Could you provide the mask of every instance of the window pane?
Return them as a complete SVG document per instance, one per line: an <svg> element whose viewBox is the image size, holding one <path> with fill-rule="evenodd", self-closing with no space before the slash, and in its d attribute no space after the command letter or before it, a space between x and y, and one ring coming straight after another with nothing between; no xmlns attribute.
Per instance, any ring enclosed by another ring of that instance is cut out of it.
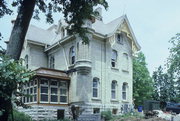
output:
<svg viewBox="0 0 180 121"><path fill-rule="evenodd" d="M113 67L115 67L115 62L113 60L111 63L112 68Z"/></svg>
<svg viewBox="0 0 180 121"><path fill-rule="evenodd" d="M111 88L114 89L115 89L116 83L114 82L112 82Z"/></svg>
<svg viewBox="0 0 180 121"><path fill-rule="evenodd" d="M93 88L93 97L98 97L98 95L97 92L98 94L97 89Z"/></svg>
<svg viewBox="0 0 180 121"><path fill-rule="evenodd" d="M126 91L126 84L123 84L123 91Z"/></svg>
<svg viewBox="0 0 180 121"><path fill-rule="evenodd" d="M117 51L113 50L112 53L112 59L116 61L117 59Z"/></svg>
<svg viewBox="0 0 180 121"><path fill-rule="evenodd" d="M57 102L58 100L58 96L56 95L51 95L51 102Z"/></svg>
<svg viewBox="0 0 180 121"><path fill-rule="evenodd" d="M67 83L65 82L60 82L60 86L63 87L67 87Z"/></svg>
<svg viewBox="0 0 180 121"><path fill-rule="evenodd" d="M48 85L48 80L44 79L41 79L41 84L46 85Z"/></svg>
<svg viewBox="0 0 180 121"><path fill-rule="evenodd" d="M67 96L60 96L60 102L67 102Z"/></svg>
<svg viewBox="0 0 180 121"><path fill-rule="evenodd" d="M30 94L33 94L33 88L30 88Z"/></svg>
<svg viewBox="0 0 180 121"><path fill-rule="evenodd" d="M67 89L62 89L61 87L60 91L60 95L66 95Z"/></svg>
<svg viewBox="0 0 180 121"><path fill-rule="evenodd" d="M93 87L98 87L98 84L96 80L94 80L93 83Z"/></svg>
<svg viewBox="0 0 180 121"><path fill-rule="evenodd" d="M48 99L48 95L41 94L41 101L46 101L47 103Z"/></svg>
<svg viewBox="0 0 180 121"><path fill-rule="evenodd" d="M37 95L34 95L34 102L37 101Z"/></svg>
<svg viewBox="0 0 180 121"><path fill-rule="evenodd" d="M51 85L56 86L57 86L57 81L51 81Z"/></svg>
<svg viewBox="0 0 180 121"><path fill-rule="evenodd" d="M51 94L57 94L57 88L51 88Z"/></svg>
<svg viewBox="0 0 180 121"><path fill-rule="evenodd" d="M112 99L115 99L115 91L111 91L112 93L111 97L112 95Z"/></svg>
<svg viewBox="0 0 180 121"><path fill-rule="evenodd" d="M126 99L126 92L123 92L122 95L124 97L122 97L125 101Z"/></svg>
<svg viewBox="0 0 180 121"><path fill-rule="evenodd" d="M37 87L34 87L34 93L37 93Z"/></svg>
<svg viewBox="0 0 180 121"><path fill-rule="evenodd" d="M45 87L41 86L41 93L48 93L48 87Z"/></svg>

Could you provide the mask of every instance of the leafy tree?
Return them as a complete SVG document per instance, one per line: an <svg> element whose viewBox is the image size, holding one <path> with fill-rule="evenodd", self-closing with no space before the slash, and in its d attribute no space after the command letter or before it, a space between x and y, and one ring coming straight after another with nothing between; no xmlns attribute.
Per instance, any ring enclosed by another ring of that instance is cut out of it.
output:
<svg viewBox="0 0 180 121"><path fill-rule="evenodd" d="M53 21L53 13L58 12L62 12L64 15L66 21L69 25L70 33L74 34L77 33L81 36L85 43L89 42L88 41L88 37L86 35L87 30L84 28L82 28L83 21L87 19L91 19L92 15L93 13L94 15L93 8L94 6L101 5L107 8L108 6L107 2L104 0L12 0L12 6L14 7L18 6L18 15L15 22L8 45L6 54L11 57L17 60L19 57L21 52L25 37L31 18L39 19L39 14L40 12L44 14L45 14L47 22L52 23ZM1 0L0 5L0 17L6 14L10 14L13 12L7 7L7 3L4 1L6 0ZM34 16L33 14L34 11Z"/></svg>
<svg viewBox="0 0 180 121"><path fill-rule="evenodd" d="M146 66L147 65L145 61L145 57L143 53L141 51L139 54L138 52L137 58L136 56L133 60L133 98L136 100L134 101L136 108L138 105L142 105L145 100L147 100L152 99L153 87L152 78L151 78L148 70Z"/></svg>
<svg viewBox="0 0 180 121"><path fill-rule="evenodd" d="M176 35L176 36L171 38L171 40L169 41L172 45L173 46L169 49L170 51L170 55L168 59L167 68L168 66L168 72L173 78L175 82L176 88L177 97L180 97L180 33L179 33L177 34ZM180 99L176 100L179 101L180 101Z"/></svg>
<svg viewBox="0 0 180 121"><path fill-rule="evenodd" d="M175 82L173 76L170 72L166 73L165 73L163 68L160 65L157 70L153 72L154 88L154 96L153 96L155 100L160 101L162 105L161 106L162 110L166 105L166 102L173 101L173 102L176 101L176 95L175 86Z"/></svg>
<svg viewBox="0 0 180 121"><path fill-rule="evenodd" d="M16 97L22 96L23 95L21 86L24 82L29 80L33 73L30 71L28 71L22 66L21 61L15 61L12 59L10 59L1 54L0 55L0 103L0 121L7 121L8 116L11 112L12 114L12 101L20 105L22 104L20 100ZM15 96L12 96L13 95Z"/></svg>

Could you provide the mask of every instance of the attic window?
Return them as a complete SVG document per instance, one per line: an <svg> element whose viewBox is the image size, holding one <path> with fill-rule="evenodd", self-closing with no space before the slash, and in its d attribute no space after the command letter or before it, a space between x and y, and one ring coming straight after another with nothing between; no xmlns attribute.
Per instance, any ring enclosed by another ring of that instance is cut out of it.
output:
<svg viewBox="0 0 180 121"><path fill-rule="evenodd" d="M121 44L123 44L123 41L124 39L122 34L117 34L117 42Z"/></svg>

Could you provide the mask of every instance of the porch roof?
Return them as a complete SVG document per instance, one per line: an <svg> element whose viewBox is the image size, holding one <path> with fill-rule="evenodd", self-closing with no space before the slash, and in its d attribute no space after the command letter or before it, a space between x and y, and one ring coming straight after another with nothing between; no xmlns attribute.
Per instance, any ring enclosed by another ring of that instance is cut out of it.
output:
<svg viewBox="0 0 180 121"><path fill-rule="evenodd" d="M46 68L42 67L35 70L35 75L38 76L47 77L52 78L56 78L66 80L70 80L70 78L67 74L66 71L59 70Z"/></svg>

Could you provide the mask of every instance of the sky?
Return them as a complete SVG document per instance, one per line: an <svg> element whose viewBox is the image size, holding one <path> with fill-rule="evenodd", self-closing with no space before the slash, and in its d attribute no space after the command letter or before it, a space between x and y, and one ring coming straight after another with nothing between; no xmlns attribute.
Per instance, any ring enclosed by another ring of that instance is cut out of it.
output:
<svg viewBox="0 0 180 121"><path fill-rule="evenodd" d="M139 43L141 47L141 51L145 54L147 64L149 64L147 66L151 74L158 66L163 65L164 65L166 60L169 55L169 50L167 49L171 46L168 41L169 41L171 37L175 36L176 33L180 32L180 9L179 4L180 6L180 0L107 0L109 7L107 11L103 9L103 19L104 23L107 23L125 14L126 14L129 20L138 42ZM12 18L13 20L17 14L15 12L13 16L6 16L0 19L0 32L2 33L3 37L3 41L0 41L0 45L2 45L5 49L6 45L2 42L5 40L8 40L12 27L11 22ZM49 27L50 25L46 23L45 22L45 21L43 16L40 21L35 20L31 19L31 24L33 24L37 26L45 29ZM62 16L56 15L54 19L56 24L61 17Z"/></svg>

